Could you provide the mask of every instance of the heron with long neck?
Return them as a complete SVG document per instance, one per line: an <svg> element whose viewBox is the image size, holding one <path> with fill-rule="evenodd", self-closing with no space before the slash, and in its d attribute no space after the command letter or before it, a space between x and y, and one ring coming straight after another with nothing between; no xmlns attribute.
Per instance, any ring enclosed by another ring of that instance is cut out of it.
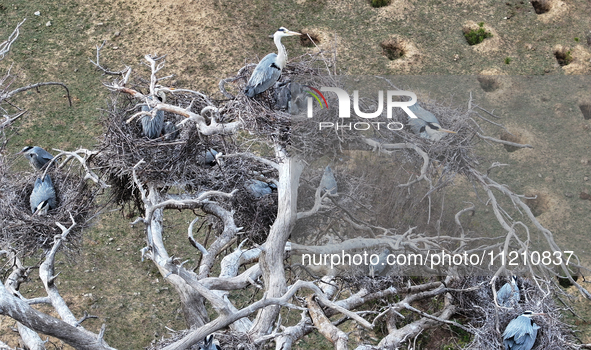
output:
<svg viewBox="0 0 591 350"><path fill-rule="evenodd" d="M273 36L275 44L278 50L278 54L272 53L265 56L259 63L254 70L245 88L245 95L248 97L252 97L265 91L275 84L279 78L287 62L287 51L281 42L281 38L288 36L302 35L300 33L294 32L282 27L277 30Z"/></svg>
<svg viewBox="0 0 591 350"><path fill-rule="evenodd" d="M448 134L455 134L456 132L442 128L434 114L426 110L416 103L408 108L414 113L417 118L410 118L409 123L413 132L423 138L429 139L433 141L438 141Z"/></svg>

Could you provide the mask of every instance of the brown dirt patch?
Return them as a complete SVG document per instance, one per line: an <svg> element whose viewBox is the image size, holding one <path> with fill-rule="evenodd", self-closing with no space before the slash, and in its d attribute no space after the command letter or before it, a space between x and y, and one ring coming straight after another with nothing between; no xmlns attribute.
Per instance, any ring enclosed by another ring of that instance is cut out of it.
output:
<svg viewBox="0 0 591 350"><path fill-rule="evenodd" d="M533 0L532 5L534 9L538 15L537 18L544 23L548 23L555 22L563 16L567 14L569 8L567 4L560 0ZM543 12L539 14L538 11ZM534 6L534 2L536 3Z"/></svg>
<svg viewBox="0 0 591 350"><path fill-rule="evenodd" d="M554 232L558 230L564 229L563 224L569 220L571 208L567 201L565 200L563 195L559 195L546 188L527 188L524 194L528 197L538 196L535 198L523 200L525 203L543 226Z"/></svg>
<svg viewBox="0 0 591 350"><path fill-rule="evenodd" d="M302 30L299 32L303 35L300 36L300 45L306 47L314 47L321 43L321 38L319 34L314 31Z"/></svg>
<svg viewBox="0 0 591 350"><path fill-rule="evenodd" d="M572 75L589 74L591 71L591 62L590 64L591 57L591 53L588 48L586 48L581 45L576 46L570 50L570 55L572 58L571 63L567 65L562 67L565 74Z"/></svg>
<svg viewBox="0 0 591 350"><path fill-rule="evenodd" d="M313 50L317 48L326 52L332 52L336 47L341 48L343 43L340 36L334 34L334 32L327 28L311 27L305 27L300 30L301 33L309 33L315 43L310 42L311 46L307 46L303 44L302 40L306 41L308 44L307 40L300 37L300 45L307 47Z"/></svg>
<svg viewBox="0 0 591 350"><path fill-rule="evenodd" d="M531 3L533 7L536 14L543 14L549 12L551 8L552 3L548 0L532 0Z"/></svg>
<svg viewBox="0 0 591 350"><path fill-rule="evenodd" d="M377 14L375 18L376 21L387 21L404 19L409 12L413 11L415 7L410 1L406 0L391 0L390 4L384 7L376 8Z"/></svg>
<svg viewBox="0 0 591 350"><path fill-rule="evenodd" d="M476 78L479 82L482 89L486 92L493 92L501 88L501 80L496 76L487 75L483 75Z"/></svg>
<svg viewBox="0 0 591 350"><path fill-rule="evenodd" d="M522 144L524 143L523 138L523 134L519 133L514 134L507 131L503 131L499 139L510 142ZM503 146L507 152L514 152L523 148L519 147L504 144Z"/></svg>
<svg viewBox="0 0 591 350"><path fill-rule="evenodd" d="M383 41L380 45L383 54L387 56L391 61L388 66L393 70L407 72L418 65L422 65L422 55L414 44L408 40L397 36L392 36L392 37Z"/></svg>
<svg viewBox="0 0 591 350"><path fill-rule="evenodd" d="M550 197L546 193L539 191L531 191L525 194L528 198L524 200L534 215L537 217L548 211L550 208Z"/></svg>
<svg viewBox="0 0 591 350"><path fill-rule="evenodd" d="M591 103L587 102L584 102L579 104L579 108L582 114L584 119L587 120L591 119Z"/></svg>

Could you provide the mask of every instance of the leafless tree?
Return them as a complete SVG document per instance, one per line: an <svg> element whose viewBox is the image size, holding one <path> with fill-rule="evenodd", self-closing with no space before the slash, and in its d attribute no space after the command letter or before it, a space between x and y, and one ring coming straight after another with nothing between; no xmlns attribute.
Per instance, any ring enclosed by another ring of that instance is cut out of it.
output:
<svg viewBox="0 0 591 350"><path fill-rule="evenodd" d="M216 100L198 91L168 87L160 73L165 66L165 57L145 55L151 73L148 80L135 75L130 66L116 73L101 67L98 48L95 66L120 78L104 84L113 94L103 119L104 131L96 151L63 152L63 162L78 161L78 178L91 178L98 187L109 186L115 203L141 213L132 224L145 228L145 246L141 251L142 259L150 260L179 296L188 328L152 345L153 349L190 349L212 332L226 349L291 348L308 333L318 332L338 349L383 349L414 348L413 341L429 328L446 325L472 334L471 348L499 348L503 327L525 307L548 313L548 319L537 322L544 328L538 348L551 349L579 348L551 300L559 291L553 278L557 274L569 279L588 298L587 292L572 279L572 269L563 262L551 268L539 265L518 272L528 277L521 285L525 297L521 308L509 309L495 305L495 292L507 272L505 266L485 268L462 263L447 268L436 262L448 256L483 256L501 250L531 251L534 234L549 252L561 252L550 231L542 226L520 196L494 180L492 173L501 165L494 163L484 172L479 171L475 147L477 141L504 142L485 135L475 119L487 120L472 100L464 110L434 102L426 104L455 135L434 143L404 129L395 133L373 127L362 132L348 132L345 128L320 131L317 122L334 120L334 109L315 110L314 119L275 110L276 97L269 91L254 99L226 91L229 82L239 90L252 66L245 66L238 74L219 83L226 100ZM109 349L102 336L85 331L81 324L89 315L76 319L56 290L53 258L79 222L71 215L69 227L63 220L55 223L61 231L41 246L45 257L39 268L48 297L28 301L18 293L18 282L30 267L21 266L19 251L3 250L13 262L3 287L0 310L28 328L20 334L32 339L30 349L44 346L38 333L52 335L79 349ZM286 67L280 82L347 88L347 82L327 68L336 65L318 54L300 57ZM197 267L187 267L187 261L169 254L165 241L163 219L174 210L190 210L196 215L187 228L187 239L200 257ZM334 256L341 254L378 255L386 249L395 256L425 257L425 261L412 269L402 263L387 267L376 276L367 262L356 264L311 263L303 255ZM149 140L142 135L141 118L153 118L161 110L167 122L174 123L180 133ZM503 232L493 235L476 231L464 219L478 207L488 206ZM445 191L452 191L463 178L482 201L457 207L445 203ZM322 187L323 168L331 163L338 183L337 196ZM30 304L49 303L58 311L59 319L36 311ZM212 231L204 241L194 236L198 221L207 222ZM357 327L383 335L376 341L367 336L351 337ZM248 181L259 180L271 189L264 194L253 192ZM247 304L237 298L235 291L252 290L253 300ZM375 111L376 101L361 98L362 109ZM392 120L404 123L406 116L399 110ZM208 305L215 311L215 317L208 312ZM92 217L91 210L80 218ZM164 93L166 101L156 100Z"/></svg>

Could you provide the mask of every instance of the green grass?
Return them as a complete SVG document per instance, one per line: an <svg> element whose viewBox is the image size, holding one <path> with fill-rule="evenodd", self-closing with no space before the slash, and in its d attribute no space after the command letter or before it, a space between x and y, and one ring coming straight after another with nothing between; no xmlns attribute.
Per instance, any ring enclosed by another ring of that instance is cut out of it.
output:
<svg viewBox="0 0 591 350"><path fill-rule="evenodd" d="M370 3L372 7L377 8L386 6L390 4L391 0L370 0Z"/></svg>
<svg viewBox="0 0 591 350"><path fill-rule="evenodd" d="M486 38L488 38L492 37L492 34L484 29L484 22L480 22L479 24L478 22L479 28L475 30L473 29L469 30L466 34L465 32L464 35L469 45L476 45L483 42Z"/></svg>

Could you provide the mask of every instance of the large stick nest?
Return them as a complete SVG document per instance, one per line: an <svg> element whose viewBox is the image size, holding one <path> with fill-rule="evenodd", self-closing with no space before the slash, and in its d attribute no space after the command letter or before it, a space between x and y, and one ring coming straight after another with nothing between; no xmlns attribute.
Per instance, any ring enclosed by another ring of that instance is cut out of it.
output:
<svg viewBox="0 0 591 350"><path fill-rule="evenodd" d="M551 292L545 293L528 278L519 278L518 283L521 299L517 307L505 308L495 306L489 277L476 276L466 278L462 281L463 285L458 287L468 288L480 284L484 285L479 289L471 292L451 292L463 313L470 321L469 327L474 331L473 340L465 349L503 349L502 334L510 321L523 314L527 310L545 313L547 316L535 316L531 319L541 328L537 334L535 345L536 349L560 350L565 349L576 349L574 336L571 328L562 321L561 309L556 306ZM497 279L496 284L497 292L508 280L506 279Z"/></svg>
<svg viewBox="0 0 591 350"><path fill-rule="evenodd" d="M72 226L72 217L77 225L69 232L66 248L71 249L78 249L80 246L83 230L88 227L97 209L94 199L97 193L86 182L77 169L52 167L46 172L51 178L57 195L57 208L48 211L47 216L35 215L31 213L29 199L36 179L43 175L40 173L12 172L6 163L0 165L0 182L1 186L0 205L0 244L4 247L9 246L24 256L30 256L36 254L39 249L45 250L52 247L55 234L61 234L61 229L56 225L56 221L67 227ZM4 159L0 155L0 163Z"/></svg>
<svg viewBox="0 0 591 350"><path fill-rule="evenodd" d="M277 174L267 166L248 157L234 156L220 158L216 163L205 163L206 154L211 148L225 155L251 151L247 148L254 143L247 140L239 147L235 136L219 135L207 136L200 133L194 122L188 121L181 126L179 136L173 140L166 140L162 137L151 140L143 136L139 118L126 122L132 116L140 110L140 101L127 94L113 93L111 101L103 117L105 132L100 141L100 152L93 160L95 164L107 176L107 181L112 187L113 201L120 205L131 203L142 212L144 208L140 194L133 180L133 169L142 159L145 163L137 167L136 172L139 181L143 184L149 184L170 193L196 193L213 190L229 193L238 188L230 204L236 212L234 218L238 226L244 227L244 232L257 243L262 243L270 226L275 220L277 201L276 193L259 198L254 198L243 188L247 179L254 179L270 182ZM189 93L168 93L166 103L185 108L191 106L190 111L208 117L209 112L201 113L204 107L223 107L219 104L212 106L212 102L201 96ZM216 118L219 123L231 121L234 114L222 111ZM165 121L171 121L178 124L183 118L172 113L165 112ZM140 81L134 88L138 91L147 91L147 84L142 86ZM228 111L233 110L226 106L223 110Z"/></svg>

